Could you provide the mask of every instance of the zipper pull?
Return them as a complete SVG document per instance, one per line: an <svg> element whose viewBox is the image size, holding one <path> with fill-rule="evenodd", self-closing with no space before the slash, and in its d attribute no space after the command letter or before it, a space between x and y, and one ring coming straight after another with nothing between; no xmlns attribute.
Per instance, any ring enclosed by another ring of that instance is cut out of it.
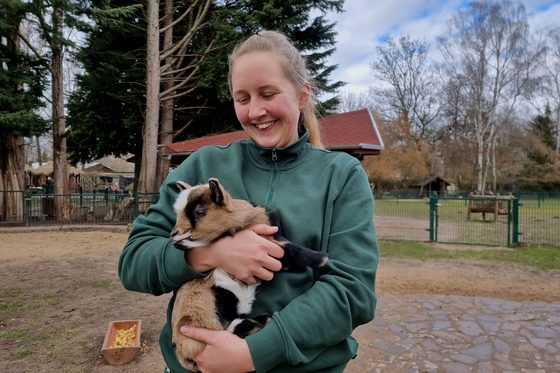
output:
<svg viewBox="0 0 560 373"><path fill-rule="evenodd" d="M277 161L277 157L276 148L273 148L272 151L272 161L275 162Z"/></svg>

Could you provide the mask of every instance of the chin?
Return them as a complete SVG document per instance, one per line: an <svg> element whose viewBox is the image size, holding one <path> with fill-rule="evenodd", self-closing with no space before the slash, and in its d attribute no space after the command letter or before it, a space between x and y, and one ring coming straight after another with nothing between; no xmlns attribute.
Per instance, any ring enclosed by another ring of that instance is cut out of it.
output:
<svg viewBox="0 0 560 373"><path fill-rule="evenodd" d="M279 147L279 140L270 137L264 136L258 133L254 133L249 135L251 135L251 136L258 145L264 148L268 148Z"/></svg>

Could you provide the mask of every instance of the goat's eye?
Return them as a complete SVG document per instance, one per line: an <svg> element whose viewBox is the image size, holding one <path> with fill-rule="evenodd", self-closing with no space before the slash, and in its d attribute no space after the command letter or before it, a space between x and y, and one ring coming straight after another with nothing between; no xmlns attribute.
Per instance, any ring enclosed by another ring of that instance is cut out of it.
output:
<svg viewBox="0 0 560 373"><path fill-rule="evenodd" d="M204 206L200 205L197 205L194 211L195 218L200 218L204 216L205 216L206 212L206 208Z"/></svg>

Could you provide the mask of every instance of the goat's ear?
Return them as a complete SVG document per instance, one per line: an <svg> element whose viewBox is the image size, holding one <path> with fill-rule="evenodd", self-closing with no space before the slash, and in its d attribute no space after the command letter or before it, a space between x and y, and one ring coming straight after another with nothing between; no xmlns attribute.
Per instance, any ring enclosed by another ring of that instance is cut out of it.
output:
<svg viewBox="0 0 560 373"><path fill-rule="evenodd" d="M212 200L218 205L223 206L228 206L230 202L230 198L229 193L226 191L218 180L219 179L211 178L208 181L208 183L210 188Z"/></svg>
<svg viewBox="0 0 560 373"><path fill-rule="evenodd" d="M177 184L178 188L181 190L185 190L190 188L192 187L188 184L184 182L179 180L176 184Z"/></svg>

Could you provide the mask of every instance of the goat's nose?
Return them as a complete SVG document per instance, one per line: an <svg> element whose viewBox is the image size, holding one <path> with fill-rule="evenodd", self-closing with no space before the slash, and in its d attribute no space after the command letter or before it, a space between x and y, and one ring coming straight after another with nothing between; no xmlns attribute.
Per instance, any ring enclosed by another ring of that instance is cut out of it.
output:
<svg viewBox="0 0 560 373"><path fill-rule="evenodd" d="M178 234L178 230L177 227L174 227L171 232L170 234L172 238L173 237L176 236Z"/></svg>

